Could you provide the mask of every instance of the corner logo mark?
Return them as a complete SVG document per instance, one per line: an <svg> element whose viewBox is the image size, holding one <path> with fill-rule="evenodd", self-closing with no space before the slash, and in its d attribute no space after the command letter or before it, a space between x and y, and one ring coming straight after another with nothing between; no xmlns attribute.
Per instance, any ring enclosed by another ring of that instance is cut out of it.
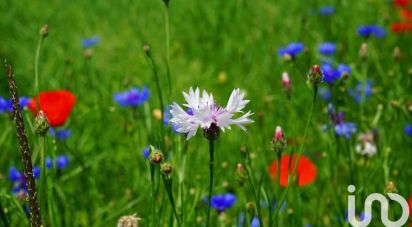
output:
<svg viewBox="0 0 412 227"><path fill-rule="evenodd" d="M403 197L398 194L394 193L387 193L388 197L392 200L396 201L401 205L402 209L402 215L400 219L396 221L390 221L388 217L389 203L387 199L384 195L377 193L373 193L368 196L364 204L365 208L365 216L370 218L365 218L361 221L356 220L355 195L348 195L348 220L351 225L357 227L365 227L369 225L372 219L372 205L374 201L378 201L381 206L381 220L384 225L388 227L399 227L403 225L407 222L409 215L409 207L407 201ZM348 193L354 193L356 189L354 185L348 185Z"/></svg>

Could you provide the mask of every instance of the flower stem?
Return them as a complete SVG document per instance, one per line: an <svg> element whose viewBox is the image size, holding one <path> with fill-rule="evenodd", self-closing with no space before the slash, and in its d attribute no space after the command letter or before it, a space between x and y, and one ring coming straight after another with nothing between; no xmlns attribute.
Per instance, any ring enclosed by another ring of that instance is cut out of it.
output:
<svg viewBox="0 0 412 227"><path fill-rule="evenodd" d="M18 94L14 76L11 66L5 61L6 72L8 79L8 83L10 92L12 97L14 116L16 124L17 134L19 140L23 166L24 170L24 174L26 182L27 187L29 204L31 223L31 227L40 227L41 225L40 210L37 201L36 191L36 187L33 172L33 168L31 160L31 154L25 129L24 122L19 104Z"/></svg>
<svg viewBox="0 0 412 227"><path fill-rule="evenodd" d="M313 100L310 109L309 114L304 131L303 140L301 144L298 152L297 157L294 163L292 172L289 176L288 179L288 183L284 192L283 193L279 202L277 213L276 217L279 217L281 209L280 208L284 201L289 190L290 184L290 179L292 179L296 172L297 167L301 156L303 152L306 139L309 126L311 121L312 115L316 101L317 97L318 86L315 86L313 91L314 97L313 95Z"/></svg>
<svg viewBox="0 0 412 227"><path fill-rule="evenodd" d="M150 163L150 170L151 188L151 192L152 190L151 197L151 213L152 217L151 222L151 226L155 226L154 224L156 212L155 203L155 167L154 165Z"/></svg>
<svg viewBox="0 0 412 227"><path fill-rule="evenodd" d="M209 227L210 219L211 201L213 185L214 167L214 141L213 139L209 139L209 150L210 160L209 171L210 175L209 184L208 205L207 216L207 222L206 226Z"/></svg>
<svg viewBox="0 0 412 227"><path fill-rule="evenodd" d="M40 163L41 168L40 175L39 196L40 207L42 210L46 210L46 203L47 181L46 174L45 155L45 136L41 134L39 143L40 145L40 159L41 165Z"/></svg>
<svg viewBox="0 0 412 227"><path fill-rule="evenodd" d="M264 227L264 225L262 219L260 201L259 194L257 190L253 179L251 174L250 167L250 162L248 163L244 161L245 169L250 183L253 191L256 206L259 222L260 226L263 227Z"/></svg>
<svg viewBox="0 0 412 227"><path fill-rule="evenodd" d="M172 207L173 213L177 221L179 227L181 226L181 222L178 213L177 215L176 207L174 201L172 190L172 181L169 176L163 176L163 180L168 196L170 202Z"/></svg>
<svg viewBox="0 0 412 227"><path fill-rule="evenodd" d="M40 52L42 45L44 37L45 36L40 35L40 37L39 41L37 45L35 57L34 74L35 72L35 81L34 85L36 98L36 112L39 111L40 107L39 106L39 91L40 93L39 84L39 64Z"/></svg>
<svg viewBox="0 0 412 227"><path fill-rule="evenodd" d="M6 217L3 207L1 203L1 199L0 201L0 216L3 223L5 227L9 227L10 225Z"/></svg>
<svg viewBox="0 0 412 227"><path fill-rule="evenodd" d="M172 85L170 71L170 35L169 16L169 7L168 2L164 1L164 11L165 29L165 35L166 53L166 65L167 75L169 90L169 95L171 95L172 91Z"/></svg>

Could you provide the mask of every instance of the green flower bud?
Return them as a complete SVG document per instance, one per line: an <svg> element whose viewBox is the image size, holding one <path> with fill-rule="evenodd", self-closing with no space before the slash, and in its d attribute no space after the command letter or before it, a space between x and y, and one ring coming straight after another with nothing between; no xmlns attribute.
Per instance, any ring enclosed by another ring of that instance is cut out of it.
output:
<svg viewBox="0 0 412 227"><path fill-rule="evenodd" d="M149 159L152 164L159 164L164 160L164 156L162 152L161 151L157 149L152 146L150 146L150 154Z"/></svg>
<svg viewBox="0 0 412 227"><path fill-rule="evenodd" d="M43 25L39 31L39 35L43 37L44 38L48 35L49 29L48 25L46 24L44 25Z"/></svg>
<svg viewBox="0 0 412 227"><path fill-rule="evenodd" d="M47 116L44 113L44 112L40 110L37 115L34 122L34 130L36 134L43 136L47 133L50 126L49 123Z"/></svg>
<svg viewBox="0 0 412 227"><path fill-rule="evenodd" d="M235 178L239 185L242 186L244 185L247 179L247 175L244 167L241 163L238 163L236 167Z"/></svg>
<svg viewBox="0 0 412 227"><path fill-rule="evenodd" d="M173 169L172 165L169 163L162 163L161 166L161 170L162 174L166 175L166 176L171 174Z"/></svg>
<svg viewBox="0 0 412 227"><path fill-rule="evenodd" d="M314 86L318 86L323 80L323 74L320 67L317 65L313 65L310 69L308 76L310 83L314 85Z"/></svg>

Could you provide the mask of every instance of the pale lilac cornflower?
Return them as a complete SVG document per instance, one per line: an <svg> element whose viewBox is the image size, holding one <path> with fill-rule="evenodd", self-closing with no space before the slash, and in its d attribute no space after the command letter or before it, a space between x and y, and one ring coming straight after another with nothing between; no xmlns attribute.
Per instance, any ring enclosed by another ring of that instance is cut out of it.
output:
<svg viewBox="0 0 412 227"><path fill-rule="evenodd" d="M234 114L242 113L244 108L249 101L244 99L245 94L238 89L234 89L225 108L216 104L212 95L203 90L202 96L201 97L199 88L196 89L190 88L189 93L183 92L186 103L182 105L192 110L192 114L187 113L182 107L175 103L171 107L170 112L172 116L170 122L174 124L177 132L187 134L187 140L194 136L199 128L206 130L217 128L219 130L231 129L231 125L236 125L243 130L246 130L245 125L254 122L249 118L253 113L249 111L238 118L234 118Z"/></svg>

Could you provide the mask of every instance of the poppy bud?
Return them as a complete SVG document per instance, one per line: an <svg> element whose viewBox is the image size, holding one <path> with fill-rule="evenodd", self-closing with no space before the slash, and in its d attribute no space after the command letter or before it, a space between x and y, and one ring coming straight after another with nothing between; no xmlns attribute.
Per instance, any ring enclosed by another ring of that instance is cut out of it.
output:
<svg viewBox="0 0 412 227"><path fill-rule="evenodd" d="M164 157L163 153L159 150L155 148L152 146L150 146L150 154L149 159L152 164L157 164L161 163L164 159Z"/></svg>
<svg viewBox="0 0 412 227"><path fill-rule="evenodd" d="M317 86L323 81L323 74L320 67L317 65L313 65L310 69L308 76L309 80L312 85Z"/></svg>
<svg viewBox="0 0 412 227"><path fill-rule="evenodd" d="M36 133L37 134L43 136L47 133L50 126L49 123L47 116L45 115L43 111L40 110L37 115L35 119L34 124L33 126Z"/></svg>
<svg viewBox="0 0 412 227"><path fill-rule="evenodd" d="M141 219L141 218L135 216L137 215L130 215L128 216L123 216L118 220L117 227L138 227L138 221L142 220Z"/></svg>
<svg viewBox="0 0 412 227"><path fill-rule="evenodd" d="M204 129L204 137L210 141L212 140L216 140L219 137L220 133L220 128L214 123L212 123L209 128Z"/></svg>
<svg viewBox="0 0 412 227"><path fill-rule="evenodd" d="M162 164L161 165L161 169L162 175L163 173L166 177L167 176L171 174L173 169L171 164L169 163L164 163Z"/></svg>
<svg viewBox="0 0 412 227"><path fill-rule="evenodd" d="M277 126L275 132L273 136L272 143L276 152L283 152L285 150L287 143L287 142L284 135L282 130L280 126Z"/></svg>
<svg viewBox="0 0 412 227"><path fill-rule="evenodd" d="M43 38L44 38L48 35L49 29L48 25L46 24L44 25L43 25L39 31L39 35Z"/></svg>

